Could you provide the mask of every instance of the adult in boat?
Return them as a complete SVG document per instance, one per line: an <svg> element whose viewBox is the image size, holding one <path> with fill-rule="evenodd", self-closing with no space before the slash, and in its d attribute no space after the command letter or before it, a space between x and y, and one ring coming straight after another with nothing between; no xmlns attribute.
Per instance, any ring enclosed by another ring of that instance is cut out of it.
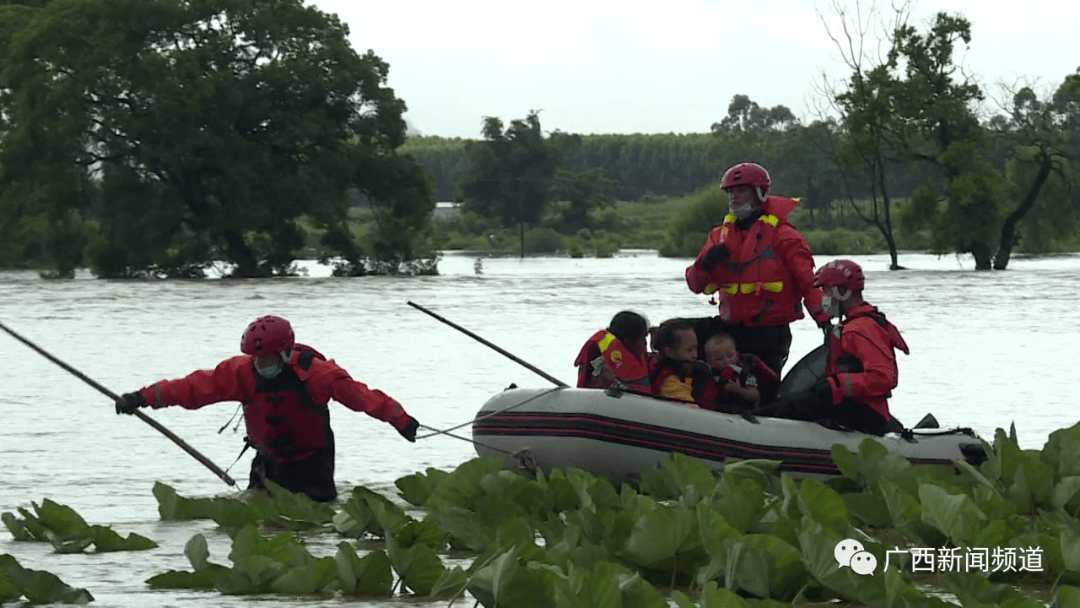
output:
<svg viewBox="0 0 1080 608"><path fill-rule="evenodd" d="M721 187L729 197L729 212L721 225L714 228L693 264L686 269L685 277L690 290L695 293L715 294L718 301L718 316L691 320L702 346L713 335L722 331L734 338L741 352L756 355L779 376L788 357L791 341L790 323L804 317L803 303L825 333L831 329L830 321L821 305L822 292L814 286L814 260L805 239L786 218L799 200L769 194L771 183L768 172L757 163L740 163L728 169L722 177ZM763 402L775 396L775 389L762 393Z"/></svg>
<svg viewBox="0 0 1080 608"><path fill-rule="evenodd" d="M899 382L895 351L899 349L908 355L909 349L898 330L885 316L863 299L864 275L860 266L853 261L840 259L827 263L816 271L814 285L824 290L823 305L831 317L841 317L840 321L829 337L825 375L807 390L755 411L755 414L770 415L808 420L827 419L854 430L880 435L891 429L888 397Z"/></svg>
<svg viewBox="0 0 1080 608"><path fill-rule="evenodd" d="M327 402L333 399L352 409L389 423L408 441L414 442L419 424L396 400L353 379L346 371L311 348L296 343L292 326L286 319L276 316L261 316L251 323L242 334L240 349L243 354L224 360L211 370L198 370L180 379L160 381L120 397L116 404L116 413L131 414L141 407L157 408L178 405L189 410L224 401L238 401L243 405L248 443L256 448L249 479L249 489L262 489L271 481L293 492L302 493L317 501L332 501L338 496L334 480L335 446Z"/></svg>
<svg viewBox="0 0 1080 608"><path fill-rule="evenodd" d="M649 332L649 324L646 318L632 311L621 311L613 317L608 327L593 334L584 344L575 361L578 371L578 388L618 388L650 394L650 374L647 350L647 336Z"/></svg>

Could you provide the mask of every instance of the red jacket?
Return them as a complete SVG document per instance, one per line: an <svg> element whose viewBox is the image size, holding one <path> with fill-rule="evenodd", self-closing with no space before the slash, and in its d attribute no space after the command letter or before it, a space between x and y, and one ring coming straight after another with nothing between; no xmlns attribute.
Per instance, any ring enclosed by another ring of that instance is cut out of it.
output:
<svg viewBox="0 0 1080 608"><path fill-rule="evenodd" d="M729 393L726 386L729 381L737 381L741 386L763 387L774 386L780 383L780 377L757 356L751 353L743 353L736 364L729 365L715 375L718 391L718 404L728 405L733 403L741 406L745 404L741 397Z"/></svg>
<svg viewBox="0 0 1080 608"><path fill-rule="evenodd" d="M213 370L199 370L179 379L161 381L139 390L146 403L155 408L178 405L187 409L197 409L210 404L226 401L235 401L249 405L255 395L257 374L251 356L239 355L222 361ZM333 361L314 358L306 371L296 363L302 349L296 348L288 364L303 383L312 401L316 404L325 405L332 399L355 411L362 412L392 425L400 431L405 428L410 418L399 403L379 390L374 390L354 379Z"/></svg>
<svg viewBox="0 0 1080 608"><path fill-rule="evenodd" d="M829 318L821 306L822 292L813 286L814 261L805 239L785 218L798 203L797 199L769 196L762 204L763 214L746 229L740 229L733 214L727 215L723 223L711 231L705 244L695 261L686 271L686 282L693 293L717 294L720 318L727 324L755 327L784 325L804 317L803 301L818 324L828 322ZM728 248L729 258L708 271L700 268L703 257L715 244Z"/></svg>
<svg viewBox="0 0 1080 608"><path fill-rule="evenodd" d="M908 355L909 349L896 327L872 306L864 303L848 312L845 319L838 325L829 341L829 356L826 366L826 374L832 387L834 405L846 399L867 404L886 420L890 417L887 399L898 384L898 371L894 349L899 349Z"/></svg>
<svg viewBox="0 0 1080 608"><path fill-rule="evenodd" d="M651 386L653 395L671 397L661 394L668 377L675 376L681 381L685 383L689 380L690 388L690 400L705 409L716 409L715 404L719 396L718 387L716 381L707 365L699 361L693 361L689 374L684 373L686 369L685 363L676 361L662 355L655 354L651 363Z"/></svg>
<svg viewBox="0 0 1080 608"><path fill-rule="evenodd" d="M618 380L622 382L628 390L649 394L650 388L649 364L646 352L636 356L616 337L606 330L600 330L590 337L581 350L574 363L578 366L578 388L588 387L588 379L592 372L591 366L596 358L602 357L604 365L613 370Z"/></svg>

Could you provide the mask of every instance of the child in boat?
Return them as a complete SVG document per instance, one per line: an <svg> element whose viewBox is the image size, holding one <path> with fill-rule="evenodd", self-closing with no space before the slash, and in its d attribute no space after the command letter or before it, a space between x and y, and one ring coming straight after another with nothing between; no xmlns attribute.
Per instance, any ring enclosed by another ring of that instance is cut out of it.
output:
<svg viewBox="0 0 1080 608"><path fill-rule="evenodd" d="M607 329L598 331L584 344L575 361L578 371L578 388L616 388L650 394L648 357L646 337L648 333L649 323L645 317L632 311L621 311L613 317Z"/></svg>
<svg viewBox="0 0 1080 608"><path fill-rule="evenodd" d="M682 319L671 319L661 324L656 332L653 347L657 352L653 360L651 379L652 394L682 401L694 407L698 407L703 404L710 405L715 401L718 393L717 386L711 372L705 363L697 359L698 346L696 333L688 322Z"/></svg>
<svg viewBox="0 0 1080 608"><path fill-rule="evenodd" d="M739 352L733 338L727 333L718 333L708 339L705 344L706 362L712 372L717 383L718 395L715 410L731 413L737 413L755 408L760 404L761 394L759 387L765 388L777 385L780 378L757 356L749 353L743 354Z"/></svg>

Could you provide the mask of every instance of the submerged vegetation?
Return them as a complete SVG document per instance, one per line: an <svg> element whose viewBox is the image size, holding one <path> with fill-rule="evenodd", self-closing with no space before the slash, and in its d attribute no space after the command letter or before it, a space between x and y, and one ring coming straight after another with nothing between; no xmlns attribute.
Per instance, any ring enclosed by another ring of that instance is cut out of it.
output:
<svg viewBox="0 0 1080 608"><path fill-rule="evenodd" d="M486 608L666 607L775 606L839 601L872 606L948 606L941 596L954 596L963 606L1073 606L1080 596L1080 460L1080 427L1054 431L1042 450L1022 450L1013 431L998 430L992 443L983 442L988 458L979 468L957 460L953 466L915 466L868 438L856 454L837 444L832 454L843 476L823 482L780 474L776 461L729 461L719 474L678 452L630 485L619 487L579 469L556 470L531 477L503 469L501 460L475 458L448 472L432 468L396 480L402 504L359 485L335 508L274 487L246 502L231 498L186 498L159 481L154 488L162 521L211 519L233 540L228 565L212 561L205 536L193 535L184 549L192 570L161 572L146 581L151 588L204 590L230 594L344 595L354 597L404 596L453 604L468 594ZM40 540L25 532L39 523L55 531L81 519L69 509L48 500L21 524L7 513L3 520L18 540ZM839 543L854 540L873 558L871 573L840 564ZM16 597L25 576L10 556L2 557L1 598ZM333 556L310 554L305 539L328 534L342 536ZM963 559L981 552L983 560Z"/></svg>

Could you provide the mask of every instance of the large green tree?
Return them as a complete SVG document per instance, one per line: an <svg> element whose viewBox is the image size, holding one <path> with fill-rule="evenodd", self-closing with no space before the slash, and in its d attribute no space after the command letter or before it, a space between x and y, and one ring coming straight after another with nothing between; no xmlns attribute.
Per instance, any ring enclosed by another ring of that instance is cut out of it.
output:
<svg viewBox="0 0 1080 608"><path fill-rule="evenodd" d="M405 139L404 104L385 84L389 66L371 52L359 56L349 45L347 28L335 17L295 0L56 0L37 10L3 49L3 108L10 122L0 142L0 160L8 209L16 197L26 213L44 216L50 224L52 258L63 274L81 262L75 230L85 218L94 218L98 227L89 248L91 265L100 276L135 276L153 272L194 277L214 259L232 263L238 276L263 276L287 271L304 240L303 218L324 232L323 242L342 258L341 274L361 274L365 256L399 259L418 254L433 203L427 179L411 159L395 152ZM385 213L410 226L409 232L393 225L374 250L363 250L346 226L347 188L358 187Z"/></svg>

